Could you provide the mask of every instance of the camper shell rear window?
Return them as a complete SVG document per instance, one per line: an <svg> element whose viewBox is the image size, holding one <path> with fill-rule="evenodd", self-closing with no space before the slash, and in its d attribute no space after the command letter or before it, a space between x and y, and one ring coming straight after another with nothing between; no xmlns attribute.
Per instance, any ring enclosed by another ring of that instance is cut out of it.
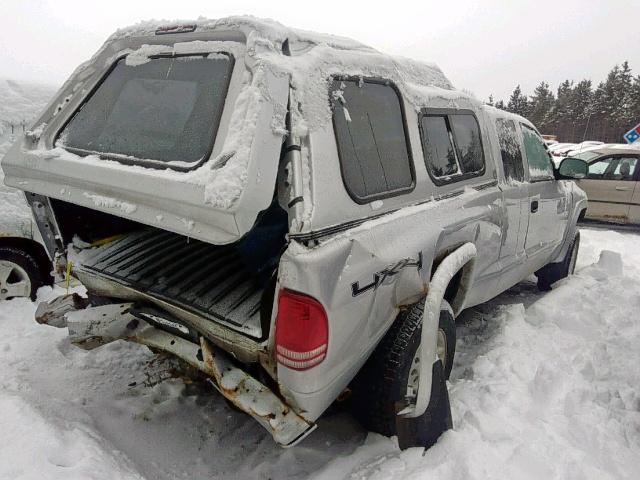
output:
<svg viewBox="0 0 640 480"><path fill-rule="evenodd" d="M211 54L160 56L149 57L142 65L139 61L127 63L126 57L119 59L106 76L60 132L55 144L79 155L97 154L102 158L115 160L129 164L140 164L151 167L186 170L197 167L210 156L218 128L233 68L233 57L225 52Z"/></svg>

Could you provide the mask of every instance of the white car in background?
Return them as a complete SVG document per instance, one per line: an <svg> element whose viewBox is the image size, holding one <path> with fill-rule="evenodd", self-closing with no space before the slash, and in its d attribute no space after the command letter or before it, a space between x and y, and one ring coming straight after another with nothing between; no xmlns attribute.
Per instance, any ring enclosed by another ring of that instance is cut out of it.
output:
<svg viewBox="0 0 640 480"><path fill-rule="evenodd" d="M557 147L554 149L550 149L555 166L558 167L560 163L564 158L569 157L588 151L599 148L603 148L605 146L604 142L594 141L586 141L576 144L567 143L561 147Z"/></svg>
<svg viewBox="0 0 640 480"><path fill-rule="evenodd" d="M43 245L43 241L39 231L33 220L25 201L23 192L0 186L0 301L18 297L27 297L34 300L39 287L53 284L52 269L52 263ZM0 176L0 182L4 181Z"/></svg>
<svg viewBox="0 0 640 480"><path fill-rule="evenodd" d="M576 148L577 144L571 143L559 143L549 147L549 151L551 154L554 163L556 167L558 166L560 161L567 156L567 152L572 150Z"/></svg>
<svg viewBox="0 0 640 480"><path fill-rule="evenodd" d="M573 143L569 143L565 142L563 143L556 143L548 147L551 152L566 147L572 146L576 145Z"/></svg>
<svg viewBox="0 0 640 480"><path fill-rule="evenodd" d="M577 154L589 150L587 149L602 148L605 146L605 142L595 141L585 141L578 144L572 149L567 153Z"/></svg>

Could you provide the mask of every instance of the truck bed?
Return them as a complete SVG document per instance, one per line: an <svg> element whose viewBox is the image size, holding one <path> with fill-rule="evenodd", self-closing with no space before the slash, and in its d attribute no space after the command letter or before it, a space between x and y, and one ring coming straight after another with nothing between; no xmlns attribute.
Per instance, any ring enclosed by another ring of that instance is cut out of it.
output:
<svg viewBox="0 0 640 480"><path fill-rule="evenodd" d="M223 323L232 328L257 338L261 337L260 309L265 282L248 269L236 245L217 246L162 230L149 228L130 233L105 245L91 250L83 259L79 268L125 285L133 289L173 304L213 321Z"/></svg>

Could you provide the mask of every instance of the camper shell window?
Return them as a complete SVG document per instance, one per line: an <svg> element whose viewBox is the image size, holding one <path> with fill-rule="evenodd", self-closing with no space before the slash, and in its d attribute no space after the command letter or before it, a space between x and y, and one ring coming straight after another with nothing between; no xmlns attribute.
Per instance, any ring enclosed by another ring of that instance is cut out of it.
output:
<svg viewBox="0 0 640 480"><path fill-rule="evenodd" d="M80 155L96 154L101 157L126 163L181 170L195 168L210 156L219 124L233 67L233 58L224 52L212 54L150 57L147 62L127 64L126 57L119 59L103 80L65 126L57 138L56 145Z"/></svg>
<svg viewBox="0 0 640 480"><path fill-rule="evenodd" d="M438 186L463 180L469 178L483 175L485 171L485 161L480 128L474 113L470 110L425 109L420 113L419 124L426 167L433 182Z"/></svg>
<svg viewBox="0 0 640 480"><path fill-rule="evenodd" d="M401 98L399 92L393 84L380 80L372 79L335 77L331 83L330 100L333 112L333 122L343 180L346 190L356 203L365 204L377 199L395 196L413 190L415 183L415 176Z"/></svg>

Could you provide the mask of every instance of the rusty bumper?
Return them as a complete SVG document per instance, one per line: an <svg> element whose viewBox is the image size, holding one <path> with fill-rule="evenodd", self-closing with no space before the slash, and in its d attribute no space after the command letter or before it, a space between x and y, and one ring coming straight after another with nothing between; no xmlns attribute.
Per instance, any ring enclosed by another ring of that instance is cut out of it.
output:
<svg viewBox="0 0 640 480"><path fill-rule="evenodd" d="M48 303L39 305L36 315L37 322L58 327L67 327L72 342L82 348L91 349L119 339L130 341L168 352L180 358L211 377L211 382L219 392L241 410L251 416L270 433L278 444L285 447L293 446L304 438L316 428L316 424L305 419L295 411L270 389L239 367L231 359L227 354L200 336L200 345L155 327L129 313L133 303L120 303L92 307L85 304L72 296L62 296Z"/></svg>

